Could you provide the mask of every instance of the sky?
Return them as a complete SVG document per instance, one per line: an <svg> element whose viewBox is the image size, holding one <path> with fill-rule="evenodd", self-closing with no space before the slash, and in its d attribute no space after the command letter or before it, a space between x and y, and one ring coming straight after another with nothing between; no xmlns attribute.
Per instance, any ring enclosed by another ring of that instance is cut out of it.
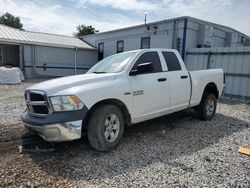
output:
<svg viewBox="0 0 250 188"><path fill-rule="evenodd" d="M220 24L234 28L250 36L250 0L32 0L0 0L0 15L8 12L21 18L25 30L51 33L67 35L71 36L76 30L76 26L80 24L91 25L101 32L145 23L144 22L144 13L147 12L148 22L158 21L160 20L183 16L189 16Z"/></svg>

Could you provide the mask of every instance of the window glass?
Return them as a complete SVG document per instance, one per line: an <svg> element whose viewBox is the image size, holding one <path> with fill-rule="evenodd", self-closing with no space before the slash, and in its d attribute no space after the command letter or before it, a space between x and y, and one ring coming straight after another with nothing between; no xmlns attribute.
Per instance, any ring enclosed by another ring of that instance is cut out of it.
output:
<svg viewBox="0 0 250 188"><path fill-rule="evenodd" d="M3 49L1 45L0 48L0 67L3 63Z"/></svg>
<svg viewBox="0 0 250 188"><path fill-rule="evenodd" d="M181 70L181 67L179 61L176 56L175 53L171 52L162 52L163 55L168 68L168 71L174 71Z"/></svg>
<svg viewBox="0 0 250 188"><path fill-rule="evenodd" d="M128 52L126 53L116 54L103 59L103 60L99 62L91 68L88 72L89 73L97 73L95 74L102 73L114 73L121 72L128 64L132 58L133 58L136 53L137 52Z"/></svg>
<svg viewBox="0 0 250 188"><path fill-rule="evenodd" d="M143 63L147 63L151 62L153 66L153 72L161 72L162 70L161 63L157 52L146 52L142 54L138 59L134 65L132 69L132 70L136 70L137 66L138 65Z"/></svg>
<svg viewBox="0 0 250 188"><path fill-rule="evenodd" d="M145 49L150 48L150 37L143 37L145 38L141 38L141 49Z"/></svg>
<svg viewBox="0 0 250 188"><path fill-rule="evenodd" d="M102 60L104 55L104 43L99 43L98 46L98 61Z"/></svg>
<svg viewBox="0 0 250 188"><path fill-rule="evenodd" d="M124 41L117 41L117 53L120 53L124 51Z"/></svg>
<svg viewBox="0 0 250 188"><path fill-rule="evenodd" d="M104 50L104 43L99 43L98 46L98 52L102 52L103 54Z"/></svg>

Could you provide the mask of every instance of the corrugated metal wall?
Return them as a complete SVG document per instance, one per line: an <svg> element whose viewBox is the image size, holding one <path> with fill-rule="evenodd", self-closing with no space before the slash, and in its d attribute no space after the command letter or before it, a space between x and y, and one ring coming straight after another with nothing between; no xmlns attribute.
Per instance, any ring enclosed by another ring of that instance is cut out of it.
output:
<svg viewBox="0 0 250 188"><path fill-rule="evenodd" d="M250 102L250 47L229 47L227 48L197 48L188 50L186 54L186 65L189 70L196 70L218 68L222 68L225 73L225 85L224 98L233 98L242 100L246 102Z"/></svg>
<svg viewBox="0 0 250 188"><path fill-rule="evenodd" d="M32 73L32 61L35 61L35 69L37 74L45 76L63 76L74 75L75 67L74 69L75 59L76 54L77 74L81 74L86 72L90 68L97 62L97 52L92 50L78 49L75 53L75 49L65 48L52 47L44 46L37 46L25 45L24 48L24 57L23 57L26 76L29 78L33 76ZM48 69L44 70L43 67L45 63Z"/></svg>

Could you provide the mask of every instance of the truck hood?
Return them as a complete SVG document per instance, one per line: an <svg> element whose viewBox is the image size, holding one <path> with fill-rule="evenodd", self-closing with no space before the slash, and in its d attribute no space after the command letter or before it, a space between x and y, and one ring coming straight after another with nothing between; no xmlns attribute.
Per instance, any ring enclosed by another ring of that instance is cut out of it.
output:
<svg viewBox="0 0 250 188"><path fill-rule="evenodd" d="M82 75L70 76L59 78L53 79L39 83L27 88L26 90L38 90L46 92L47 95L50 96L55 95L60 92L64 90L78 86L82 86L83 85L88 84L105 81L110 80L114 80L115 78L115 74L80 74Z"/></svg>

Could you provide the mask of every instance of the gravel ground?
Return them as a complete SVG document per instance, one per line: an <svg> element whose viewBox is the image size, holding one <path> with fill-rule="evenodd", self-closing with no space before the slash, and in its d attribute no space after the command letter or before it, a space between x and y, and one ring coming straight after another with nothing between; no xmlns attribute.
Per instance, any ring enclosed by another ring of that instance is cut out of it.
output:
<svg viewBox="0 0 250 188"><path fill-rule="evenodd" d="M19 85L11 86L0 85L0 187L118 187L167 187L171 186L176 187L250 187L250 157L237 152L239 146L250 147L250 106L245 104L219 103L217 113L214 120L207 122L199 120L194 112L190 110L174 114L132 126L126 129L124 137L120 145L113 151L108 153L98 152L91 148L86 138L77 141L57 144L53 146L56 150L52 152L35 152L40 150L32 150L19 154L18 147L27 136L26 131L22 126L20 115L25 106L23 96L24 89L33 83L23 83ZM28 135L29 140L39 140L39 143L31 145L33 147L40 144L48 144L37 137Z"/></svg>

